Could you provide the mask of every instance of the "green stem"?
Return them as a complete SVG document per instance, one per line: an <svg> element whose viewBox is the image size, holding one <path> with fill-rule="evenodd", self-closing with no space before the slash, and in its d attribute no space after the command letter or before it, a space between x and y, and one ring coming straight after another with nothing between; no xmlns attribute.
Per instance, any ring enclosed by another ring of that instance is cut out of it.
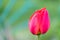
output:
<svg viewBox="0 0 60 40"><path fill-rule="evenodd" d="M40 35L38 35L38 40L40 40Z"/></svg>

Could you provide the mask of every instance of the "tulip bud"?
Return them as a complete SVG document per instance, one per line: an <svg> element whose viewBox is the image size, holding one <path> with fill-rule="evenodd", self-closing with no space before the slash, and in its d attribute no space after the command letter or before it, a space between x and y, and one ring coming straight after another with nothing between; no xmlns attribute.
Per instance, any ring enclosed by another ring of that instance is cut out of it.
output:
<svg viewBox="0 0 60 40"><path fill-rule="evenodd" d="M35 11L31 17L30 16L29 24L29 28L31 33L35 35L43 34L47 32L49 28L50 24L50 22L48 12L46 9L47 8L42 8L42 9Z"/></svg>

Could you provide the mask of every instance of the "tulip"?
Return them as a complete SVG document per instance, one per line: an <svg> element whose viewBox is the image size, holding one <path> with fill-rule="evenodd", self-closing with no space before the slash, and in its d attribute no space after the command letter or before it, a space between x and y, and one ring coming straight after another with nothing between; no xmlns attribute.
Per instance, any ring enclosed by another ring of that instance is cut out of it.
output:
<svg viewBox="0 0 60 40"><path fill-rule="evenodd" d="M50 26L50 23L48 11L47 12L46 8L42 8L42 9L35 11L31 17L30 16L29 24L29 28L31 33L35 35L45 34L48 30Z"/></svg>

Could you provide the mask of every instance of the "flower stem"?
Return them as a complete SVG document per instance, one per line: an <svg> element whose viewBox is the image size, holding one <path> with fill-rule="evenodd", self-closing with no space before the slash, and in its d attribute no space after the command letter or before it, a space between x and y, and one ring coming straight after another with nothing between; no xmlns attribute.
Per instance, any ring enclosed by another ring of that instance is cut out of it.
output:
<svg viewBox="0 0 60 40"><path fill-rule="evenodd" d="M38 35L38 40L40 40L40 35Z"/></svg>

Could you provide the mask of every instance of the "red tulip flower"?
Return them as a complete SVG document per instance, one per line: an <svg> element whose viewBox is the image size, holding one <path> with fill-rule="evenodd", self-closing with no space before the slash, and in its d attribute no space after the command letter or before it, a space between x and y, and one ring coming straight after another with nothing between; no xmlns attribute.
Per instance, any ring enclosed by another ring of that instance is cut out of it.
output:
<svg viewBox="0 0 60 40"><path fill-rule="evenodd" d="M43 34L47 32L49 28L50 24L49 15L47 10L45 9L47 8L42 8L42 9L35 11L31 17L30 16L29 24L29 28L31 33L35 35Z"/></svg>

